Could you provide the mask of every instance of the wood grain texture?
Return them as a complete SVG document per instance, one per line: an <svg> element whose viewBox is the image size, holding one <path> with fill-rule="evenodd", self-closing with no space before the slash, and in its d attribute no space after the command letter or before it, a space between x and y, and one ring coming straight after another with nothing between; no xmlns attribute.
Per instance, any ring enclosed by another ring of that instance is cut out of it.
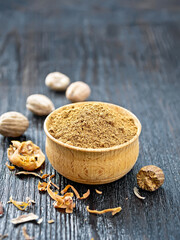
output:
<svg viewBox="0 0 180 240"><path fill-rule="evenodd" d="M44 124L44 128L46 135L46 154L49 161L56 171L65 177L71 180L79 183L96 185L108 183L113 182L121 178L131 170L135 164L138 158L139 152L139 138L141 131L141 125L139 121L135 115L123 108L116 105L101 102L100 104L105 107L108 107L114 111L128 117L133 119L135 124L137 128L137 132L131 139L124 143L120 145L102 149L92 149L76 147L68 145L68 146L54 138L49 132L50 127L52 123L52 116L56 116L64 110L67 110L67 105L57 109L50 114L46 119ZM78 107L84 106L86 102L82 102L78 103L72 104L69 106ZM90 101L92 107L94 103L97 106L97 102Z"/></svg>
<svg viewBox="0 0 180 240"><path fill-rule="evenodd" d="M15 1L7 0L0 2L0 114L13 110L18 111L26 115L31 123L27 131L19 140L31 140L37 144L45 151L45 134L43 130L44 118L35 116L26 110L25 105L26 99L30 94L39 93L47 95L54 103L56 108L68 103L63 92L59 93L49 90L44 83L45 77L49 72L57 70L67 74L74 81L80 80L90 84L92 91L91 100L111 102L131 110L140 120L142 124L142 133L140 139L140 154L137 162L131 172L118 181L97 188L104 193L100 196L93 190L97 187L83 185L72 182L57 174L54 181L61 188L70 183L79 190L82 195L89 187L92 195L86 200L76 202L76 209L72 215L61 213L55 210L52 205L52 201L47 194L40 194L37 189L38 179L30 177L17 177L6 168L7 155L6 150L12 139L0 136L0 201L5 205L5 214L0 220L0 234L9 234L9 239L23 239L21 226L13 227L10 220L21 213L12 205L6 203L11 195L16 199L22 200L29 196L37 202L31 211L43 217L43 222L40 226L32 223L25 224L29 235L39 239L73 240L86 239L120 239L124 240L155 239L168 239L175 240L180 238L180 192L179 164L180 156L180 127L179 123L180 115L180 70L179 65L180 53L179 49L180 27L180 8L179 1L129 1L103 0L97 1L79 0L75 2L71 0L61 1L35 0L27 1L19 0ZM146 198L144 202L134 196L133 189L136 184L136 174L142 166L152 164L163 168L165 175L165 182L162 188L153 193L141 192ZM87 213L86 208L87 204L92 209L101 209L121 205L123 211L113 217L109 214L98 216ZM43 171L55 173L47 159ZM48 219L55 219L55 224L47 224Z"/></svg>

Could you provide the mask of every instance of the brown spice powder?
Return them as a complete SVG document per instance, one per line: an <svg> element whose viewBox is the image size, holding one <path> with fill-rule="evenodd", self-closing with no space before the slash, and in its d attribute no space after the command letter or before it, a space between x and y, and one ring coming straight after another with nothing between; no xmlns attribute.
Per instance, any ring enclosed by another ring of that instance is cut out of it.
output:
<svg viewBox="0 0 180 240"><path fill-rule="evenodd" d="M132 117L124 113L120 113L116 111L108 106L100 103L88 103L88 102L82 105L72 106L68 106L62 111L51 116L48 130L51 135L58 140L70 145L78 147L87 148L91 148L95 149L100 148L107 148L125 143L131 139L135 136L137 132L137 128Z"/></svg>

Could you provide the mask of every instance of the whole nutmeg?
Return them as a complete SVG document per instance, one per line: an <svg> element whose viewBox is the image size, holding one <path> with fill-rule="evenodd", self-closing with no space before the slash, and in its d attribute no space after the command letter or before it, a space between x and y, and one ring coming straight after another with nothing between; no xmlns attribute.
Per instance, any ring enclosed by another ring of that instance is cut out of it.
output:
<svg viewBox="0 0 180 240"><path fill-rule="evenodd" d="M90 96L91 90L89 86L85 83L80 81L78 81L73 83L67 88L66 93L66 98L71 101L74 102L80 102L85 100Z"/></svg>
<svg viewBox="0 0 180 240"><path fill-rule="evenodd" d="M40 94L32 94L34 95L30 95L27 99L26 104L27 109L34 113L35 114L40 116L44 116L49 114L50 113L55 109L54 106L54 105L50 99L44 95Z"/></svg>
<svg viewBox="0 0 180 240"><path fill-rule="evenodd" d="M1 115L0 118L0 134L7 137L18 137L22 135L25 132L29 125L29 122L27 118L22 114L21 113L12 111L13 112L7 112Z"/></svg>
<svg viewBox="0 0 180 240"><path fill-rule="evenodd" d="M53 90L58 91L62 91L66 90L66 89L68 86L70 82L70 81L69 77L62 73L58 72L51 72L53 73L49 73L46 77L45 82L46 86L47 86Z"/></svg>
<svg viewBox="0 0 180 240"><path fill-rule="evenodd" d="M150 191L154 191L158 189L164 182L165 177L163 172L162 169L156 166L152 165L148 165L141 168L137 175L137 182L140 188L144 190Z"/></svg>

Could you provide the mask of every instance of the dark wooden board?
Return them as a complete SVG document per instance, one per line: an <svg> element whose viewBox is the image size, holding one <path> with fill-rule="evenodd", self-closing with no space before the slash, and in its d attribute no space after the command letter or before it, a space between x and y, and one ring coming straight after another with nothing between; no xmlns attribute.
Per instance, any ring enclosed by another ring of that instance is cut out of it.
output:
<svg viewBox="0 0 180 240"><path fill-rule="evenodd" d="M26 110L25 103L28 96L34 93L41 93L50 97L54 103L56 108L68 103L64 94L51 91L44 84L45 77L49 72L57 70L65 73L74 81L80 80L88 83L93 91L89 100L105 101L120 105L130 110L137 115L142 124L142 133L140 137L140 152L138 160L131 172L121 179L113 183L96 187L83 185L72 182L59 175L52 167L46 158L44 172L57 174L54 180L61 188L70 183L83 194L89 187L92 193L86 201L76 201L76 209L71 215L58 212L52 207L53 202L47 194L40 194L37 189L38 179L31 177L17 177L6 168L7 155L6 151L12 139L5 138L0 135L0 201L4 203L5 213L0 220L0 234L9 234L8 239L23 239L21 226L14 227L9 220L21 214L13 205L6 204L11 194L15 199L24 200L28 196L36 201L35 206L30 210L42 217L43 221L41 225L30 223L26 224L29 234L37 239L59 239L66 240L93 239L151 240L180 239L180 196L179 192L180 156L180 72L179 64L180 60L179 42L180 38L180 8L179 1L119 1L111 0L91 1L83 0L49 1L45 0L39 1L8 0L0 2L0 114L12 110L21 112L27 116L30 122L30 126L27 131L19 140L26 140L30 139L41 147L45 153L45 134L43 130L44 118L35 116ZM141 191L142 195L147 198L143 201L133 195L133 188L136 184L136 174L141 167L150 164L157 165L163 169L166 177L163 187L153 193ZM122 211L113 217L109 214L99 216L87 214L86 209L87 204L94 209L100 209L122 205ZM95 187L103 191L103 195L97 195L94 191ZM55 223L50 225L46 222L50 219L54 219Z"/></svg>

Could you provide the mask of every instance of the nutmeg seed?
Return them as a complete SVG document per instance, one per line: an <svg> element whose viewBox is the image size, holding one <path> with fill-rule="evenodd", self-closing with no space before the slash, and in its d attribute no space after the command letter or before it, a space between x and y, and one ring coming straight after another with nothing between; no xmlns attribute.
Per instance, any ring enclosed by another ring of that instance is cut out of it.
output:
<svg viewBox="0 0 180 240"><path fill-rule="evenodd" d="M46 77L45 82L46 86L47 86L53 90L58 91L62 91L66 90L66 89L68 86L70 82L70 81L69 77L62 73L58 72L51 72L53 73L49 73Z"/></svg>
<svg viewBox="0 0 180 240"><path fill-rule="evenodd" d="M34 113L35 114L40 116L44 116L47 115L55 109L54 106L54 105L50 99L44 95L40 94L32 94L34 95L30 95L27 99L26 104L27 109Z"/></svg>
<svg viewBox="0 0 180 240"><path fill-rule="evenodd" d="M85 100L90 96L91 90L89 86L85 83L80 81L78 81L73 83L67 88L66 93L66 98L71 101L74 102L80 102Z"/></svg>
<svg viewBox="0 0 180 240"><path fill-rule="evenodd" d="M144 190L150 191L154 191L158 189L164 182L165 177L163 172L162 169L156 166L152 165L148 165L141 168L137 175L137 182L140 188L142 188Z"/></svg>
<svg viewBox="0 0 180 240"><path fill-rule="evenodd" d="M0 118L0 134L7 137L18 137L22 135L25 132L29 125L29 122L27 118L22 114L18 112L13 112L13 111L11 112L7 112L1 115Z"/></svg>

